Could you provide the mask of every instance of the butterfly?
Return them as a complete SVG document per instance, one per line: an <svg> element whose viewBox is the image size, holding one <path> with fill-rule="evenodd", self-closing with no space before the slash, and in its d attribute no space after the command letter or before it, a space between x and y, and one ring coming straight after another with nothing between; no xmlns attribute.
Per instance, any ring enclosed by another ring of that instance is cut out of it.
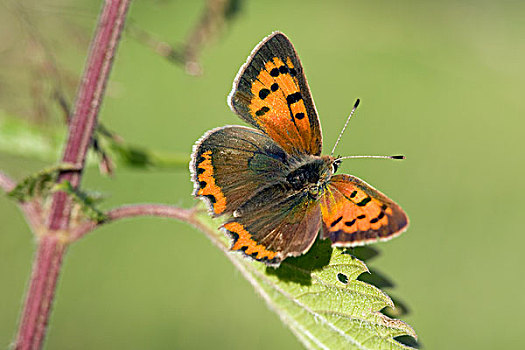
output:
<svg viewBox="0 0 525 350"><path fill-rule="evenodd" d="M365 182L351 175L335 174L342 159L327 155L321 156L322 137L319 119L300 60L290 40L282 32L274 32L257 45L235 78L232 91L228 97L229 106L243 120L255 128L230 125L208 131L194 145L190 167L194 188L194 195L203 199L214 217L226 215L227 219L221 228L230 234L233 240L231 249L276 267L287 257L302 255L310 249L322 228L321 238L330 239L334 247L352 247L393 238L405 230L408 225L407 215L396 203Z"/></svg>

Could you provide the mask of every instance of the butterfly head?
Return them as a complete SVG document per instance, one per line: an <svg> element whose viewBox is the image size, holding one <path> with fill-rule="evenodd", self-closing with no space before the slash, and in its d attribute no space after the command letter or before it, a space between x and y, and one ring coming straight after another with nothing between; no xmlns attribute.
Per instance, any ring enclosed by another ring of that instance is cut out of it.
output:
<svg viewBox="0 0 525 350"><path fill-rule="evenodd" d="M307 186L309 194L311 198L316 199L320 197L324 192L327 186L333 175L337 170L340 162L337 158L330 156L323 156L318 159L319 165L317 172L316 181L312 182Z"/></svg>
<svg viewBox="0 0 525 350"><path fill-rule="evenodd" d="M342 161L339 157L335 158L334 158L331 164L332 170L332 174L336 173ZM332 156L331 158L333 158Z"/></svg>

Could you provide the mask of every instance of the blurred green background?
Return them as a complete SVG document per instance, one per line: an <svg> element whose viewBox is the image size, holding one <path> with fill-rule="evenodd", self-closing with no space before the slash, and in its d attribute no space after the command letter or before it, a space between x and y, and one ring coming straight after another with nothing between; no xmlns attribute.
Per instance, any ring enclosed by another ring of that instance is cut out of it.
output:
<svg viewBox="0 0 525 350"><path fill-rule="evenodd" d="M292 39L303 63L321 119L326 150L330 150L357 96L363 101L337 151L341 154L406 154L407 161L349 160L343 164L342 171L359 176L399 202L411 217L411 228L399 238L377 246L383 254L368 264L382 271L397 284L386 292L406 302L411 312L402 318L415 328L424 349L519 349L525 309L523 275L525 234L523 230L524 192L525 64L525 2L512 1L267 1L243 1L237 16L202 52L203 76L194 78L127 35L123 37L100 119L128 141L162 151L189 154L193 144L207 129L240 122L225 104L234 76L254 46L274 29L283 31ZM47 349L204 349L212 347L219 349L301 349L301 345L225 257L203 234L182 223L161 219L133 219L103 227L70 248L60 280L46 345ZM0 347L6 347L13 339L31 264L35 241L15 205L2 194L0 198ZM194 204L188 170L143 171L120 167L113 178L102 177L94 166L87 171L83 186L109 195L102 207L108 208L124 203L161 202L189 207ZM79 74L88 41L73 40L63 23L80 23L88 39L100 2L27 2L27 8L42 24L39 31L59 55L58 65ZM181 43L201 16L205 1L136 1L129 12L133 22L162 40ZM0 168L18 179L48 164L1 152ZM1 66L3 111L10 107L9 85L16 89L17 80L9 80L11 72L24 72L23 67ZM20 28L4 25L0 39L16 50ZM2 16L9 17L8 6L2 6Z"/></svg>

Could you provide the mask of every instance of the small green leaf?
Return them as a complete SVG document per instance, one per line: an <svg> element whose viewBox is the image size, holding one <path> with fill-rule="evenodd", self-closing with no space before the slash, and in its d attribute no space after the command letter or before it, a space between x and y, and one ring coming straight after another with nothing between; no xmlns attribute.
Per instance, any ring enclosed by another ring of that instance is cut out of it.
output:
<svg viewBox="0 0 525 350"><path fill-rule="evenodd" d="M131 168L142 169L160 168L175 169L182 169L186 170L189 162L189 155L183 154L173 154L158 152L154 152L145 148L128 144L123 142L110 141L107 147L109 154L114 156L117 163Z"/></svg>
<svg viewBox="0 0 525 350"><path fill-rule="evenodd" d="M98 222L102 222L107 220L107 215L96 207L96 204L101 201L102 197L100 194L94 194L85 192L74 188L69 181L64 181L55 185L53 188L54 191L63 191L67 193L78 206L81 212L89 219Z"/></svg>
<svg viewBox="0 0 525 350"><path fill-rule="evenodd" d="M212 221L203 214L199 219L206 223L209 228L208 235L227 255L274 311L278 313L281 319L308 349L414 349L395 340L396 337L405 336L416 338L414 330L401 320L393 319L383 314L381 310L387 307L394 308L394 303L386 294L376 287L357 279L361 274L369 272L366 265L346 251L332 248L329 241L318 240L307 254L300 257L287 259L276 269L267 266L262 263L248 259L238 253L229 252L230 243L223 233L216 229L217 221Z"/></svg>
<svg viewBox="0 0 525 350"><path fill-rule="evenodd" d="M71 164L61 164L43 169L35 173L30 175L18 183L16 187L7 194L9 196L21 202L24 202L30 200L35 197L42 197L47 195L55 183L59 172L67 170L76 170L75 166Z"/></svg>

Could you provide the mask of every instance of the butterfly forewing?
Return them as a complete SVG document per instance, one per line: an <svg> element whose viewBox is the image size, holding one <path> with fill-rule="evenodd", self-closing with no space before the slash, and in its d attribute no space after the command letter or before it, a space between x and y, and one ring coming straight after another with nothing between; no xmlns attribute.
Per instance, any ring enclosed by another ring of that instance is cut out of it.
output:
<svg viewBox="0 0 525 350"><path fill-rule="evenodd" d="M408 225L408 219L405 213L397 204L365 182L353 176L347 175L334 175L331 180L321 200L321 207L323 219L323 237L331 240L334 245L348 247L357 246L377 241L391 239L405 230Z"/></svg>
<svg viewBox="0 0 525 350"><path fill-rule="evenodd" d="M254 50L246 63L241 69L234 82L233 89L229 97L229 103L233 111L239 115L242 119L263 131L291 155L302 154L320 155L322 146L322 139L319 121L302 66L293 46L289 40L284 34L276 32L263 40Z"/></svg>

